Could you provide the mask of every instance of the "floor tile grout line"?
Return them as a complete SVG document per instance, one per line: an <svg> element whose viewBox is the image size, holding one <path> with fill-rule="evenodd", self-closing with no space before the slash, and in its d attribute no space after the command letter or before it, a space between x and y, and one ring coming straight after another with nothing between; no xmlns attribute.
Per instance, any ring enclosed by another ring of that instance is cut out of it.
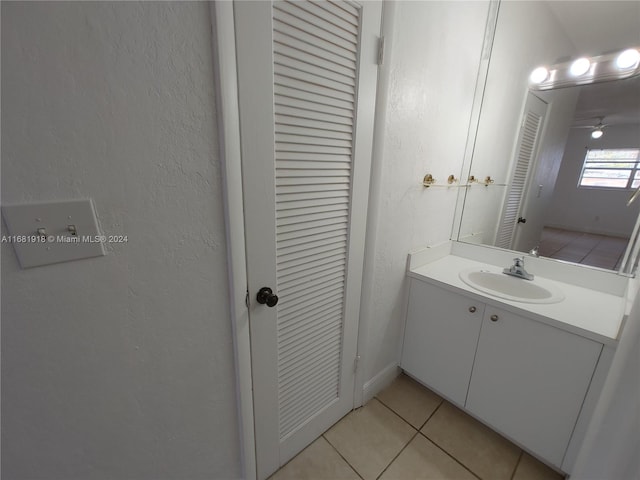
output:
<svg viewBox="0 0 640 480"><path fill-rule="evenodd" d="M377 475L376 480L380 479L380 478L388 469L401 454L409 445L416 437L420 432L417 429L416 432L402 448L391 460L378 476Z"/></svg>
<svg viewBox="0 0 640 480"><path fill-rule="evenodd" d="M426 424L427 424L440 408L443 404L445 401L442 397L440 402L433 411L428 417L418 430L419 431L423 428L424 428Z"/></svg>
<svg viewBox="0 0 640 480"><path fill-rule="evenodd" d="M321 436L336 452L347 464L356 474L361 480L364 480L364 478L357 470L341 453L329 440L323 433Z"/></svg>
<svg viewBox="0 0 640 480"><path fill-rule="evenodd" d="M376 397L372 398L378 401L378 402L391 412L398 417L405 423L411 427L412 429L417 430L416 428L399 414L396 412L390 407Z"/></svg>
<svg viewBox="0 0 640 480"><path fill-rule="evenodd" d="M510 477L510 480L513 480L515 476L517 470L520 463L521 462L524 455L524 451L522 449L518 459L518 460L515 465L514 469Z"/></svg>
<svg viewBox="0 0 640 480"><path fill-rule="evenodd" d="M426 439L434 445L467 471L475 477L482 480L482 477L474 472L468 467L450 453L442 447L433 439L429 438L426 434L421 431L417 432L422 435Z"/></svg>

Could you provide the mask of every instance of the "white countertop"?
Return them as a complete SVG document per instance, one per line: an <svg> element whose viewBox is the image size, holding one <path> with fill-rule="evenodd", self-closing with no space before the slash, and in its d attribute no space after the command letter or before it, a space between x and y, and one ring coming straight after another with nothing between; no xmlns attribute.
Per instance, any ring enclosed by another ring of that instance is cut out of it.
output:
<svg viewBox="0 0 640 480"><path fill-rule="evenodd" d="M453 255L448 255L424 265L410 269L407 275L476 298L483 302L503 309L591 339L606 344L615 344L624 318L626 302L623 297L553 280L537 275L534 281L538 280L542 284L552 284L564 293L566 299L554 304L525 303L508 300L481 292L463 282L459 277L459 272L466 269L474 268L498 271L496 266Z"/></svg>

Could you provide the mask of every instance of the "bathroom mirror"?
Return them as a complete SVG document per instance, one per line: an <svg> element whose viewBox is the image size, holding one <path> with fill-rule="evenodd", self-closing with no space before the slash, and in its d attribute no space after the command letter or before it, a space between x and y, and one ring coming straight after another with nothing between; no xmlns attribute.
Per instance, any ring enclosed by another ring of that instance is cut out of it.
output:
<svg viewBox="0 0 640 480"><path fill-rule="evenodd" d="M588 185L589 179L580 180L586 153L592 151L640 148L640 77L579 86L538 91L529 88L529 76L536 67L563 62L585 56L595 56L640 46L640 2L610 1L503 1L499 5L490 57L477 95L481 95L477 125L472 125L468 147L472 154L466 159L460 179L476 179L460 190L458 222L454 228L454 237L459 241L476 243L527 252L537 247L541 256L613 270L618 270L640 212L640 200L627 207L626 203L638 182L631 181L623 187ZM602 137L593 139L590 132L604 124Z"/></svg>

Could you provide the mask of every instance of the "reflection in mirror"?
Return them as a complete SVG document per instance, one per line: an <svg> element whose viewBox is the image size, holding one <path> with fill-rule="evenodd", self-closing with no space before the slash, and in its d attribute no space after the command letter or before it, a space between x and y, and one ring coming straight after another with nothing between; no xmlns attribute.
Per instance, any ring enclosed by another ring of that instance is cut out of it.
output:
<svg viewBox="0 0 640 480"><path fill-rule="evenodd" d="M638 150L640 146L640 77L579 86L538 91L529 89L529 77L536 67L566 62L586 56L597 56L640 47L640 3L609 1L526 1L522 2L501 2L471 161L460 178L491 176L496 181L489 186L473 185L460 191L463 207L457 240L528 252L536 248L539 255L618 271L640 210L640 200L627 207L627 201L640 181Z"/></svg>

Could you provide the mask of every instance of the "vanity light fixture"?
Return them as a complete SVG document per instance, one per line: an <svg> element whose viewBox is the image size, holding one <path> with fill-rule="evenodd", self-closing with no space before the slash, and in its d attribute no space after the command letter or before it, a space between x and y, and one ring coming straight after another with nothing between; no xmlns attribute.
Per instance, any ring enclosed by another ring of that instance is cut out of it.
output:
<svg viewBox="0 0 640 480"><path fill-rule="evenodd" d="M542 66L533 70L530 76L530 81L535 84L539 84L545 81L549 76L549 72L547 68Z"/></svg>
<svg viewBox="0 0 640 480"><path fill-rule="evenodd" d="M588 72L591 66L591 63L588 58L583 57L574 61L569 68L569 72L572 76L577 77L581 76Z"/></svg>
<svg viewBox="0 0 640 480"><path fill-rule="evenodd" d="M631 47L624 50L592 57L584 57L546 67L538 67L534 69L529 78L530 88L534 90L547 90L555 88L568 87L623 79L640 75L640 47Z"/></svg>
<svg viewBox="0 0 640 480"><path fill-rule="evenodd" d="M631 48L624 51L620 53L616 59L616 65L619 69L623 70L637 67L640 62L640 52L636 49Z"/></svg>
<svg viewBox="0 0 640 480"><path fill-rule="evenodd" d="M601 127L597 127L599 128L595 128L591 133L591 138L596 139L598 139L603 136L603 132L604 133Z"/></svg>

